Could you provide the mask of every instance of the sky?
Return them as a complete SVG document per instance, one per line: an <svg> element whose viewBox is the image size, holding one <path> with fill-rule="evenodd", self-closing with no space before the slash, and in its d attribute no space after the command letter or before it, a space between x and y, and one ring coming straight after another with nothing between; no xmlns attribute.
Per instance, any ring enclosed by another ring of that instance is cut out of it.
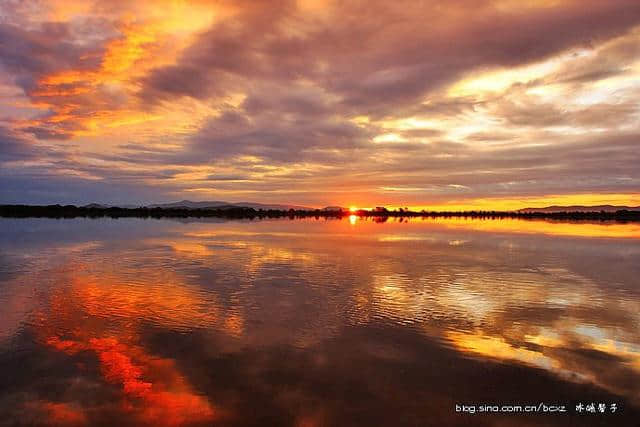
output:
<svg viewBox="0 0 640 427"><path fill-rule="evenodd" d="M403 206L438 209L511 209L559 204L599 204L640 205L640 2L636 0L492 0L426 1L162 0L0 0L0 203L83 203L140 204L188 199L290 203L307 206Z"/></svg>

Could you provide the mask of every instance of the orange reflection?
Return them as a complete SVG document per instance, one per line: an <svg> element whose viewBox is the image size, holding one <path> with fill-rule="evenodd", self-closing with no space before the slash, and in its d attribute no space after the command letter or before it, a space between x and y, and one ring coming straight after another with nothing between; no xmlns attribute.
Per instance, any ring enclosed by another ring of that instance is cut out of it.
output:
<svg viewBox="0 0 640 427"><path fill-rule="evenodd" d="M481 355L503 360L514 360L544 368L549 369L553 368L557 370L559 366L558 362L553 360L538 352L514 346L501 337L488 336L481 333L472 333L450 332L445 335L451 341L462 351L466 353L476 353Z"/></svg>
<svg viewBox="0 0 640 427"><path fill-rule="evenodd" d="M45 403L44 407L48 410L50 419L54 423L69 425L76 425L85 424L87 420L83 413L69 405L62 403Z"/></svg>
<svg viewBox="0 0 640 427"><path fill-rule="evenodd" d="M426 233L458 230L498 233L531 234L572 237L640 239L640 223L631 222L627 223L609 221L601 222L573 222L519 219L509 218L499 219L460 217L409 217L405 218L371 217L349 215L347 224L343 221L324 221L322 225L325 229L330 229L331 233L349 232L349 225L357 220L359 235L363 238L377 237L378 239L403 241L408 240L431 240L435 237ZM411 229L401 225L411 223ZM304 227L310 228L307 222ZM381 224L380 219L385 219Z"/></svg>
<svg viewBox="0 0 640 427"><path fill-rule="evenodd" d="M620 360L620 366L632 369L623 375L628 376L632 371L640 372L640 348L631 344L609 339L595 338L578 333L571 327L572 321L556 324L553 331L548 331L543 328L529 334L521 335L518 331L501 324L499 319L494 319L494 328L498 327L499 336L495 336L496 332L489 333L479 330L471 332L448 331L444 336L461 352L508 362L514 361L544 369L570 381L591 383L620 395L630 395L629 391L617 375L608 371L607 358L615 358ZM582 357L578 350L593 351L603 356L597 358ZM598 329L598 334L615 336L617 331ZM630 397L638 401L637 396L632 394ZM530 348L528 343L536 345Z"/></svg>
<svg viewBox="0 0 640 427"><path fill-rule="evenodd" d="M62 426L83 426L88 424L87 418L84 412L73 404L43 401L37 401L27 404L28 410L38 415L42 418L47 420L47 425Z"/></svg>
<svg viewBox="0 0 640 427"><path fill-rule="evenodd" d="M122 404L122 410L143 422L155 425L180 425L186 422L200 422L214 419L217 413L213 406L202 396L194 392L192 388L178 371L173 359L155 357L144 351L141 347L124 343L114 337L71 340L62 340L54 336L47 340L48 345L71 356L80 351L92 351L97 355L102 376L106 382L119 386L125 399Z"/></svg>
<svg viewBox="0 0 640 427"><path fill-rule="evenodd" d="M557 222L530 220L510 219L491 220L463 218L438 218L431 220L450 229L467 229L490 232L526 233L533 234L543 234L563 236L590 237L629 238L640 238L640 224L634 223L597 223Z"/></svg>
<svg viewBox="0 0 640 427"><path fill-rule="evenodd" d="M174 359L155 356L139 345L138 323L145 318L142 314L146 309L165 313L156 320L168 327L179 327L188 321L191 325L207 321L207 313L197 315L197 294L190 294L188 289L180 291L180 286L169 286L162 292L147 289L145 299L132 294L125 286L80 275L72 281L71 289L53 294L50 304L50 313L40 313L38 330L44 343L51 348L71 356L84 352L92 352L97 358L100 374L104 382L118 387L122 396L119 409L140 424L174 426L195 422L210 422L221 417L221 411L195 390L178 368ZM86 414L80 409L71 412L64 404L46 403L45 407L57 417L63 425L85 424ZM184 305L194 309L172 310L167 304ZM236 330L241 327L241 319L230 320L230 326ZM115 319L125 319L125 323L114 328L110 323Z"/></svg>
<svg viewBox="0 0 640 427"><path fill-rule="evenodd" d="M357 223L358 217L357 215L350 215L349 218L349 222L351 225L355 225Z"/></svg>
<svg viewBox="0 0 640 427"><path fill-rule="evenodd" d="M244 330L244 321L243 317L237 314L231 314L225 319L224 324L224 328L226 332L230 335L237 337L241 336Z"/></svg>

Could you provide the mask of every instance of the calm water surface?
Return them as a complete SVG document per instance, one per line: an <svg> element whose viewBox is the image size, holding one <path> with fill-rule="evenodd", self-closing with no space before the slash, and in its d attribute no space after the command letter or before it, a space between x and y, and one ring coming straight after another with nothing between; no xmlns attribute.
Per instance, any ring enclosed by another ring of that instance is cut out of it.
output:
<svg viewBox="0 0 640 427"><path fill-rule="evenodd" d="M640 425L640 225L533 222L514 220L425 220L374 222L353 217L340 220L188 221L129 219L0 219L0 425L274 425L297 426L338 425ZM472 414L456 412L456 405L531 405L566 405L567 414ZM606 414L576 414L575 404L606 403Z"/></svg>

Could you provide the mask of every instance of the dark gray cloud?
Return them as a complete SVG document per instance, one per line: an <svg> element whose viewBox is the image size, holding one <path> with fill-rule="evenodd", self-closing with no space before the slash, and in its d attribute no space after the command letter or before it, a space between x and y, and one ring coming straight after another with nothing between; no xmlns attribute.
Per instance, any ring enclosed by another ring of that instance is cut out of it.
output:
<svg viewBox="0 0 640 427"><path fill-rule="evenodd" d="M633 1L608 1L568 2L557 7L501 12L488 1L472 2L474 13L469 13L471 4L464 2L443 8L432 2L341 2L327 12L327 17L309 17L299 12L292 2L254 3L235 18L221 22L200 36L175 65L155 70L143 82L142 96L149 100L182 95L202 98L226 93L251 83L253 79L286 82L308 79L341 99L335 104L345 111L374 115L394 114L394 109L412 106L434 89L453 81L463 73L489 66L514 66L542 59L572 47L588 47L602 40L621 34L640 22L640 5Z"/></svg>
<svg viewBox="0 0 640 427"><path fill-rule="evenodd" d="M95 68L101 60L102 47L100 43L88 44L75 42L75 37L82 36L74 32L69 23L47 22L43 23L36 28L28 29L8 23L0 22L0 64L15 78L15 82L27 92L35 90L37 79L51 73L74 69L87 70Z"/></svg>
<svg viewBox="0 0 640 427"><path fill-rule="evenodd" d="M66 155L60 150L38 144L22 132L12 130L4 126L0 126L0 167L6 162L14 162L39 160L45 158L51 161L58 161Z"/></svg>
<svg viewBox="0 0 640 427"><path fill-rule="evenodd" d="M29 148L28 142L22 138L15 134L10 130L0 126L0 161L4 161L23 160L33 156L34 154Z"/></svg>
<svg viewBox="0 0 640 427"><path fill-rule="evenodd" d="M212 120L194 137L193 142L188 148L189 152L201 160L206 160L201 156L207 156L210 160L221 159L242 155L248 155L271 160L277 162L297 162L313 160L309 157L330 150L341 150L343 154L348 150L361 146L368 141L367 132L354 124L341 120L299 115L288 117L278 114L275 110L267 114L249 119L240 113L227 112Z"/></svg>

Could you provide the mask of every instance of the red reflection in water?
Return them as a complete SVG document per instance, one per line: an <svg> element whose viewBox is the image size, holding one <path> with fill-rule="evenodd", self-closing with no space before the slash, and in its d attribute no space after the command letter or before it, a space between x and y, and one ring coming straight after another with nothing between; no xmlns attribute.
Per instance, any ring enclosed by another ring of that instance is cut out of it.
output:
<svg viewBox="0 0 640 427"><path fill-rule="evenodd" d="M85 414L80 410L75 408L71 405L64 403L43 402L39 402L37 409L44 412L44 415L50 425L78 426L87 424L87 420Z"/></svg>
<svg viewBox="0 0 640 427"><path fill-rule="evenodd" d="M95 354L99 365L99 372L104 381L120 389L122 400L116 403L116 408L137 424L171 426L202 422L208 422L218 419L222 413L204 397L197 393L178 368L173 359L156 357L139 345L140 338L136 331L136 317L129 317L130 325L117 330L106 331L105 318L91 316L92 321L82 320L87 313L82 292L76 292L83 285L74 280L74 291L57 293L50 301L51 314L41 313L39 331L45 344L51 348L71 356L87 351ZM66 403L40 402L40 409L49 421L57 425L87 425L87 419L94 408L74 409ZM52 324L57 324L57 329Z"/></svg>
<svg viewBox="0 0 640 427"><path fill-rule="evenodd" d="M56 349L70 355L89 350L95 352L99 360L101 373L106 382L120 386L123 394L122 409L135 417L141 422L156 425L180 425L186 422L195 422L213 420L218 412L205 398L195 393L177 369L174 360L170 359L153 357L144 351L141 347L125 344L112 337L104 338L91 338L86 342L67 340L52 337L47 340L47 344Z"/></svg>

